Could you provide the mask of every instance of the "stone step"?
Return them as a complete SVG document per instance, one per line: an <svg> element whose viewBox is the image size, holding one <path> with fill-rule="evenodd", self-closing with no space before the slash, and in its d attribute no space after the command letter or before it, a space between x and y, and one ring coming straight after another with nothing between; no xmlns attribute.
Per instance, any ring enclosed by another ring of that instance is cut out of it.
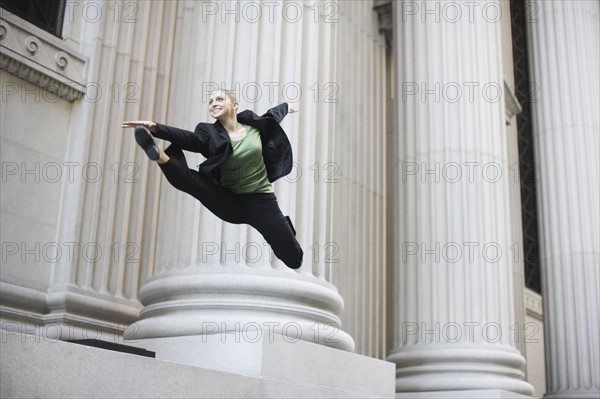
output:
<svg viewBox="0 0 600 399"><path fill-rule="evenodd" d="M370 388L363 387L357 391L351 384L335 389L329 387L328 375L338 374L338 383L345 378L349 381L356 376L354 371L337 358L329 358L329 369L319 374L317 368L322 366L328 359L301 359L292 367L277 372L269 371L269 377L247 375L210 369L153 358L50 339L0 330L2 342L0 354L0 397L21 398L96 398L119 397L152 398L335 398L394 397L394 367L391 363L382 377L373 374L382 370L369 367L374 359L365 357L367 367L360 372L373 375L373 384L378 384L382 380L386 381L383 387L372 385L372 394L366 394ZM273 370L282 365L269 360L265 365ZM360 356L338 350L343 355ZM316 377L308 378L311 374Z"/></svg>

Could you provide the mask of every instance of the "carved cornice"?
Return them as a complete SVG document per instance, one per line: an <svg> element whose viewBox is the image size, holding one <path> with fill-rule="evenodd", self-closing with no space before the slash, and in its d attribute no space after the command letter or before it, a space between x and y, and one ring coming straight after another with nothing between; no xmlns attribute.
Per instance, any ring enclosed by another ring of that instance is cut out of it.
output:
<svg viewBox="0 0 600 399"><path fill-rule="evenodd" d="M524 294L524 298L526 310L529 315L542 319L543 317L543 307L542 296L535 292L525 287Z"/></svg>
<svg viewBox="0 0 600 399"><path fill-rule="evenodd" d="M504 95L505 109L506 125L509 125L512 118L522 112L522 107L519 102L514 93L508 85L506 81L504 81L504 89L503 87Z"/></svg>
<svg viewBox="0 0 600 399"><path fill-rule="evenodd" d="M391 51L393 43L393 27L392 4L392 0L374 0L373 8L378 12L380 32L384 33L386 45L386 50Z"/></svg>
<svg viewBox="0 0 600 399"><path fill-rule="evenodd" d="M0 68L16 76L66 100L73 101L85 95L85 76L86 58L68 48L61 39L55 37L18 17L2 9L2 18L0 18Z"/></svg>

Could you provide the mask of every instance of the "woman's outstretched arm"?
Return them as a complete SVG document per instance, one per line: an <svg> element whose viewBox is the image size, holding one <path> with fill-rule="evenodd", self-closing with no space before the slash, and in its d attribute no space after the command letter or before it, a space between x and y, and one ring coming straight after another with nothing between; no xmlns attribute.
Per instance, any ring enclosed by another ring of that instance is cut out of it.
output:
<svg viewBox="0 0 600 399"><path fill-rule="evenodd" d="M158 129L158 127L156 123L152 121L136 120L138 121L126 121L122 122L122 128L134 128L138 126L143 126L150 130L152 133L156 133Z"/></svg>
<svg viewBox="0 0 600 399"><path fill-rule="evenodd" d="M184 150L193 152L197 152L207 157L208 149L208 137L198 131L200 124L196 127L196 132L192 132L174 127L157 123L152 121L127 121L122 123L122 128L129 128L139 126L143 126L149 129L155 137L169 141Z"/></svg>
<svg viewBox="0 0 600 399"><path fill-rule="evenodd" d="M284 102L270 109L262 116L265 117L271 117L275 119L279 124L285 116L289 113L293 113L298 112L298 110L295 102Z"/></svg>

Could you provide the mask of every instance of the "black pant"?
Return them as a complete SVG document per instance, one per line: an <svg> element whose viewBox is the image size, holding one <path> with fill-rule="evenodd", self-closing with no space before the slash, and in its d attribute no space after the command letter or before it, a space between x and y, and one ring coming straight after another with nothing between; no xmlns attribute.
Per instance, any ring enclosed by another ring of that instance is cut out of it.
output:
<svg viewBox="0 0 600 399"><path fill-rule="evenodd" d="M198 200L215 215L224 221L235 224L248 224L256 229L262 235L273 250L276 256L292 269L297 269L302 265L303 252L295 236L295 231L289 217L284 216L279 208L275 193L236 194L212 181L195 170L189 168L182 150L176 144L171 144L165 151L170 158L167 163L159 165L168 181L176 188L189 194Z"/></svg>

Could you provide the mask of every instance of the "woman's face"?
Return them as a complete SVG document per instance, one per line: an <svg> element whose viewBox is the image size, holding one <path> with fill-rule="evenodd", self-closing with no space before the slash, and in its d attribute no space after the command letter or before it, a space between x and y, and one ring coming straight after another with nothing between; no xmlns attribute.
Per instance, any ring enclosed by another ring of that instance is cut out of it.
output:
<svg viewBox="0 0 600 399"><path fill-rule="evenodd" d="M225 92L221 91L216 91L211 94L209 101L209 114L214 118L219 120L228 116L234 115L238 107L238 104L233 102L229 96L227 96Z"/></svg>

